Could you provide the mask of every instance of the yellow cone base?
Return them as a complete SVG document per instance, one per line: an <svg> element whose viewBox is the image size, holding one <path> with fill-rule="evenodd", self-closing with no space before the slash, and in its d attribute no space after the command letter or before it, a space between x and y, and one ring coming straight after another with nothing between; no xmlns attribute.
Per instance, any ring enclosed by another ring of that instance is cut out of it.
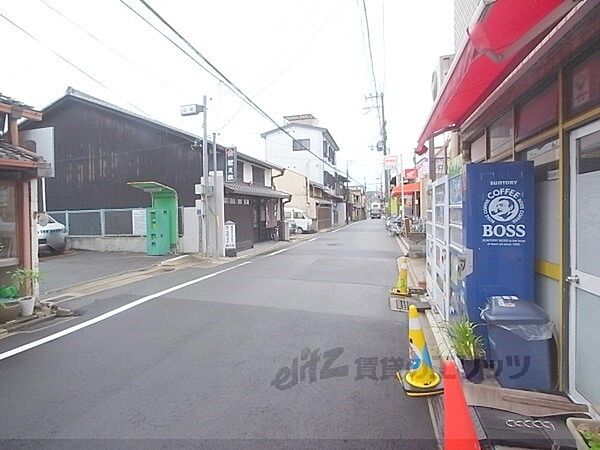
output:
<svg viewBox="0 0 600 450"><path fill-rule="evenodd" d="M408 382L407 378L410 374L410 370L402 370L396 373L396 377L400 383L402 383L405 393L409 396L413 396L417 397L424 396L430 396L442 394L444 389L443 382L439 374L434 372L435 376L435 384L431 386L421 388L421 387L414 386Z"/></svg>
<svg viewBox="0 0 600 450"><path fill-rule="evenodd" d="M410 292L403 292L399 289L395 288L390 291L390 294L400 296L406 297L410 297L411 296Z"/></svg>

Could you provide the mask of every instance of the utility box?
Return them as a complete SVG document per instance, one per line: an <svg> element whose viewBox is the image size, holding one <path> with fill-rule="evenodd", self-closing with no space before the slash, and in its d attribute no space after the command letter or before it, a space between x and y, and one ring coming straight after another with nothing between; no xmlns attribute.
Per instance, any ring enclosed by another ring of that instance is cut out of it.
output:
<svg viewBox="0 0 600 450"><path fill-rule="evenodd" d="M171 252L177 250L177 246L179 234L178 225L178 203L177 194L174 189L159 183L152 181L144 182L129 182L128 185L141 190L150 194L152 201L152 207L147 209L147 249L148 255L166 255Z"/></svg>
<svg viewBox="0 0 600 450"><path fill-rule="evenodd" d="M170 250L170 240L169 211L165 209L147 208L147 254L153 256L161 256L169 254Z"/></svg>
<svg viewBox="0 0 600 450"><path fill-rule="evenodd" d="M496 377L501 386L508 388L521 389L552 390L554 386L554 372L555 344L553 336L554 325L544 310L530 301L521 301L515 296L495 296L489 298L487 305L482 314L487 327L489 346L489 358L494 364L496 368Z"/></svg>
<svg viewBox="0 0 600 450"><path fill-rule="evenodd" d="M291 235L290 226L290 222L288 221L283 220L278 222L279 232L280 236L279 236L281 240L286 241L290 241L290 233Z"/></svg>

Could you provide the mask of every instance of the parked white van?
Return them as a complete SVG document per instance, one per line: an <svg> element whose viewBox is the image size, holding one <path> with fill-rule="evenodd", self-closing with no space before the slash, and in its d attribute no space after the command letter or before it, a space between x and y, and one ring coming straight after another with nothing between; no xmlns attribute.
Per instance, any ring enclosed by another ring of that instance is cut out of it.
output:
<svg viewBox="0 0 600 450"><path fill-rule="evenodd" d="M293 221L296 225L296 232L300 234L304 232L308 232L313 230L312 219L309 218L305 211L297 208L284 208L284 218Z"/></svg>

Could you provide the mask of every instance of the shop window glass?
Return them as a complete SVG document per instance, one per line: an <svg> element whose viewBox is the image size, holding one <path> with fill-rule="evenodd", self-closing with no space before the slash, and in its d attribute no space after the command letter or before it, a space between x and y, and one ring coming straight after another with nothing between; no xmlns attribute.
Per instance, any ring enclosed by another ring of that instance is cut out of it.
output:
<svg viewBox="0 0 600 450"><path fill-rule="evenodd" d="M496 155L512 148L513 140L513 120L512 113L510 112L500 118L489 127L489 135L490 155Z"/></svg>
<svg viewBox="0 0 600 450"><path fill-rule="evenodd" d="M582 112L598 105L600 98L600 52L596 52L591 56L574 67L568 74L568 93L567 97L568 113L571 116Z"/></svg>
<svg viewBox="0 0 600 450"><path fill-rule="evenodd" d="M9 258L18 258L17 220L17 211L16 190L15 186L4 185L0 185L0 259Z"/></svg>
<svg viewBox="0 0 600 450"><path fill-rule="evenodd" d="M557 83L555 82L536 95L517 109L516 138L521 139L531 136L557 123L558 119L558 92Z"/></svg>

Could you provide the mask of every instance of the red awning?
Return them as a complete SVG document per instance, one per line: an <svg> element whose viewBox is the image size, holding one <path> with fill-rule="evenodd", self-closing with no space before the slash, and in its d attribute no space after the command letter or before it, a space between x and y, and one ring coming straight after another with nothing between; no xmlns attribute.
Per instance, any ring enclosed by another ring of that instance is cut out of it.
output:
<svg viewBox="0 0 600 450"><path fill-rule="evenodd" d="M409 184L404 184L404 193L405 195L409 195L415 192L420 192L421 188L421 184L419 183L407 183ZM402 193L402 188L399 186L393 188L391 195L397 197L401 197Z"/></svg>
<svg viewBox="0 0 600 450"><path fill-rule="evenodd" d="M469 37L465 44L457 54L423 130L419 137L416 154L426 153L425 141L435 135L461 125L493 91L502 81L533 49L562 17L577 4L572 0L495 0L480 8L476 12L480 19L470 26L468 31Z"/></svg>

